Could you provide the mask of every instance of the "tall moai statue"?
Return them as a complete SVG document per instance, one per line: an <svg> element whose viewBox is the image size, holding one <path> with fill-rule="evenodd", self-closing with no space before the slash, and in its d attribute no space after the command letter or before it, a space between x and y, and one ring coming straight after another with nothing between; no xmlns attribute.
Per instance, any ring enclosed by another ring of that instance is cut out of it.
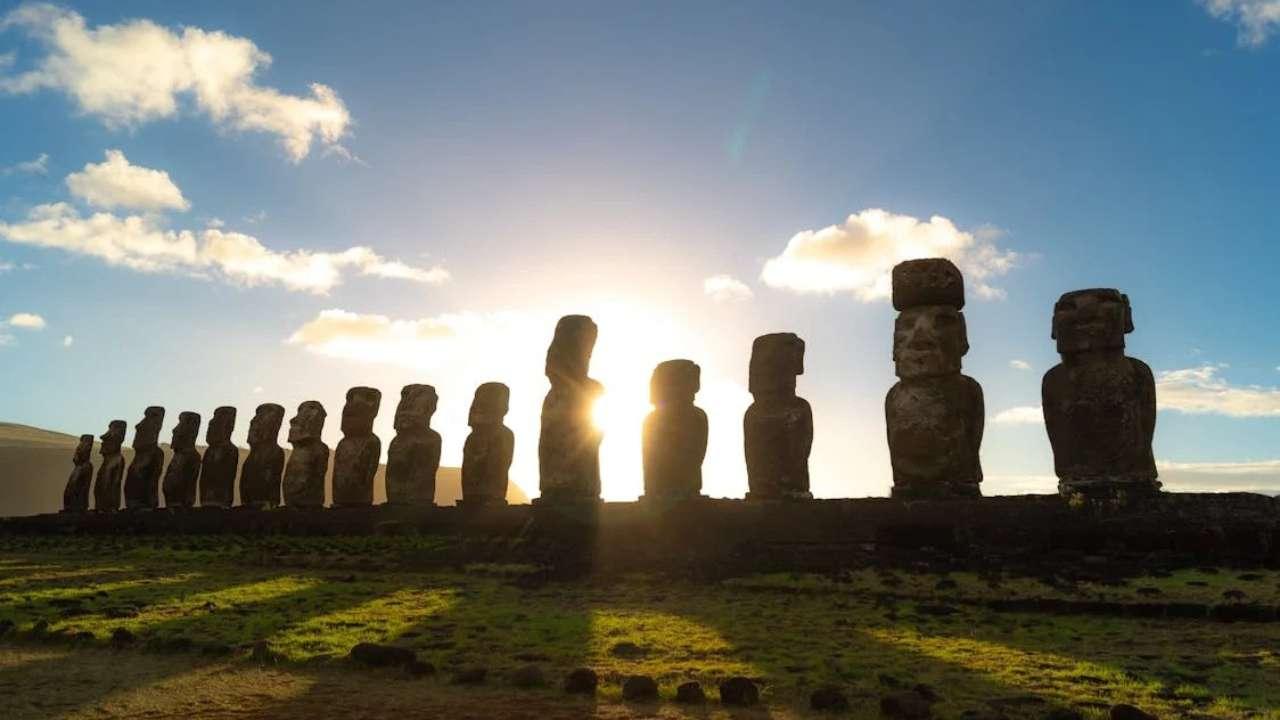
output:
<svg viewBox="0 0 1280 720"><path fill-rule="evenodd" d="M596 324L588 316L570 315L560 318L546 356L545 371L551 386L543 402L539 440L540 502L594 502L600 499L599 448L603 435L593 422L592 413L596 401L603 392L603 385L588 376L590 360L598 332Z"/></svg>
<svg viewBox="0 0 1280 720"><path fill-rule="evenodd" d="M198 481L201 469L201 455L196 447L201 419L199 414L192 412L181 412L177 424L173 430L171 443L172 457L165 472L162 485L166 507L188 509L195 506Z"/></svg>
<svg viewBox="0 0 1280 720"><path fill-rule="evenodd" d="M468 506L505 505L514 448L514 434L503 422L509 408L509 389L504 383L486 382L477 387L469 413L468 423L472 429L464 443L461 473L462 497L458 504Z"/></svg>
<svg viewBox="0 0 1280 720"><path fill-rule="evenodd" d="M285 462L285 452L278 442L278 436L284 418L285 410L280 404L265 403L258 406L249 424L248 435L249 452L241 468L240 481L241 504L248 507L265 508L275 508L281 504L281 485Z"/></svg>
<svg viewBox="0 0 1280 720"><path fill-rule="evenodd" d="M797 377L804 373L805 342L794 333L775 333L758 337L754 340L749 367L749 389L754 399L744 415L744 447L748 478L747 500L796 500L811 499L808 462L813 440L813 422L810 404L796 395Z"/></svg>
<svg viewBox="0 0 1280 720"><path fill-rule="evenodd" d="M394 419L395 436L389 445L387 466L385 475L387 502L391 504L434 505L437 471L439 466L442 441L439 433L430 428L430 421L437 408L438 397L434 386L422 384L410 384L403 388Z"/></svg>
<svg viewBox="0 0 1280 720"><path fill-rule="evenodd" d="M135 435L133 443L134 456L126 471L124 487L125 505L127 509L156 509L159 505L161 475L164 465L164 453L159 444L159 437L165 414L164 407L150 406L144 412L144 416L135 427Z"/></svg>
<svg viewBox="0 0 1280 720"><path fill-rule="evenodd" d="M231 441L237 415L236 407L222 406L215 409L206 431L206 449L199 478L199 494L201 507L229 508L235 503L235 483L239 462L239 450Z"/></svg>
<svg viewBox="0 0 1280 720"><path fill-rule="evenodd" d="M94 436L90 434L85 434L80 437L73 455L73 468L64 490L63 505L63 512L86 512L89 508L89 499L93 478L92 452L94 443Z"/></svg>
<svg viewBox="0 0 1280 720"><path fill-rule="evenodd" d="M1125 334L1134 331L1129 297L1114 289L1088 289L1064 293L1054 307L1051 335L1063 362L1047 371L1042 382L1042 407L1062 495L1115 499L1158 492L1160 488L1152 448L1156 417L1156 390L1152 371L1143 361L1125 356Z"/></svg>
<svg viewBox="0 0 1280 720"><path fill-rule="evenodd" d="M115 512L120 508L122 487L125 464L121 451L125 439L127 424L124 420L112 420L107 431L100 436L101 444L99 451L102 458L102 462L97 473L94 486L94 508L100 512Z"/></svg>
<svg viewBox="0 0 1280 720"><path fill-rule="evenodd" d="M644 494L643 499L674 500L700 497L702 485L702 467L708 443L708 420L705 412L693 404L700 387L700 367L692 361L680 359L664 361L656 366L651 376L650 397L654 410L645 418L642 429L642 447Z"/></svg>
<svg viewBox="0 0 1280 720"><path fill-rule="evenodd" d="M381 458L381 441L373 432L373 424L380 406L381 391L368 387L352 387L347 393L341 421L342 438L337 445L334 457L333 484L333 505L339 507L359 507L372 505L375 475Z"/></svg>
<svg viewBox="0 0 1280 720"><path fill-rule="evenodd" d="M320 438L327 414L322 404L317 401L304 401L299 405L295 417L290 420L288 442L293 446L285 470L282 488L284 502L288 507L305 508L322 508L325 502L325 482L328 469L330 449Z"/></svg>
<svg viewBox="0 0 1280 720"><path fill-rule="evenodd" d="M969 349L965 319L963 278L958 268L948 259L932 258L902 262L892 269L892 304L899 313L894 325L893 358L898 381L888 392L885 403L886 423L893 477L892 497L905 498L966 497L979 496L982 477L979 455L985 420L982 388L975 380L961 373L962 358Z"/></svg>

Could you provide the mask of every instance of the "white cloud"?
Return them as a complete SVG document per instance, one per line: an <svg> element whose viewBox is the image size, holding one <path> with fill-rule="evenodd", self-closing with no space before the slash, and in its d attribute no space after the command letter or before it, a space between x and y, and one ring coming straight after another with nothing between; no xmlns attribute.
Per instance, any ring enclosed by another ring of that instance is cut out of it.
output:
<svg viewBox="0 0 1280 720"><path fill-rule="evenodd" d="M65 181L72 195L85 201L91 205L104 208L123 208L158 211L163 210L187 210L191 206L166 172L131 164L121 150L106 150L104 162L97 164L87 163L82 171L68 175Z"/></svg>
<svg viewBox="0 0 1280 720"><path fill-rule="evenodd" d="M1280 0L1199 0L1200 4L1216 19L1233 23L1237 26L1239 44L1243 46L1258 47L1265 43L1280 26Z"/></svg>
<svg viewBox="0 0 1280 720"><path fill-rule="evenodd" d="M1002 424L1044 424L1043 413L1041 406L1017 406L1000 412L991 418L991 423Z"/></svg>
<svg viewBox="0 0 1280 720"><path fill-rule="evenodd" d="M230 282L243 285L279 284L293 290L324 294L342 282L344 272L350 270L360 274L432 284L444 282L450 277L442 267L416 268L381 257L370 248L358 246L337 253L306 250L276 251L266 247L254 236L209 227L199 232L166 229L155 216L120 216L102 211L85 217L65 202L34 207L24 222L12 223L0 222L0 237L16 243L54 248L96 257L110 264L147 272L180 272L195 275L214 275Z"/></svg>
<svg viewBox="0 0 1280 720"><path fill-rule="evenodd" d="M1280 494L1280 460L1263 460L1257 461L1223 462L1176 462L1158 461L1157 466L1164 489L1176 492L1213 491L1260 492L1270 494Z"/></svg>
<svg viewBox="0 0 1280 720"><path fill-rule="evenodd" d="M765 263L761 278L769 286L800 292L852 292L861 300L867 302L889 298L891 294L890 274L893 266L905 260L929 257L946 257L955 262L965 275L967 284L982 299L1002 299L1005 291L988 284L989 280L1009 272L1019 259L1017 253L997 247L994 242L999 233L991 228L981 228L975 232L961 231L946 217L934 216L927 221L878 209L867 209L849 216L843 224L799 232L791 238L783 252Z"/></svg>
<svg viewBox="0 0 1280 720"><path fill-rule="evenodd" d="M254 394L259 394L263 393L264 389L262 386L255 386L252 390L253 395Z"/></svg>
<svg viewBox="0 0 1280 720"><path fill-rule="evenodd" d="M326 356L363 362L383 362L418 367L449 354L440 352L448 345L456 345L466 332L485 329L486 321L481 317L467 314L449 315L413 320L394 320L378 314L359 314L339 309L330 309L323 311L292 334L287 340L289 344L300 345L312 352Z"/></svg>
<svg viewBox="0 0 1280 720"><path fill-rule="evenodd" d="M90 28L79 13L47 4L24 4L0 19L0 28L19 27L46 50L30 69L13 75L0 75L0 92L29 93L44 89L59 90L71 97L81 112L98 117L111 127L128 127L178 114L180 100L190 100L195 108L221 127L275 134L292 161L304 159L315 142L334 148L347 132L351 121L347 107L331 87L315 83L307 96L291 95L256 83L254 75L271 63L273 58L248 39L193 27L171 30L144 18Z"/></svg>
<svg viewBox="0 0 1280 720"><path fill-rule="evenodd" d="M703 285L704 293L716 302L738 302L751 299L753 295L751 288L744 283L726 274L720 274L705 279Z"/></svg>
<svg viewBox="0 0 1280 720"><path fill-rule="evenodd" d="M34 330L40 330L46 328L46 321L39 315L25 312L11 315L8 319L7 324L13 327Z"/></svg>
<svg viewBox="0 0 1280 720"><path fill-rule="evenodd" d="M74 337L70 335L66 335L63 339L62 344L64 348L70 348L74 343Z"/></svg>
<svg viewBox="0 0 1280 720"><path fill-rule="evenodd" d="M13 165L0 168L0 174L8 175L15 174L31 174L46 175L48 171L48 164L49 156L45 153L41 153L35 159L27 161L19 162Z"/></svg>
<svg viewBox="0 0 1280 720"><path fill-rule="evenodd" d="M1009 361L1009 365L1011 368L1023 371L1027 371L1031 369L1031 365L1027 361L1019 359L1014 359Z"/></svg>
<svg viewBox="0 0 1280 720"><path fill-rule="evenodd" d="M1220 365L1203 365L1198 367L1160 372L1156 377L1157 399L1160 409L1176 411L1189 414L1216 414L1234 417L1271 417L1280 416L1280 388L1252 385L1235 387L1219 376Z"/></svg>
<svg viewBox="0 0 1280 720"><path fill-rule="evenodd" d="M16 266L14 263L0 260L0 273L8 272L13 270Z"/></svg>

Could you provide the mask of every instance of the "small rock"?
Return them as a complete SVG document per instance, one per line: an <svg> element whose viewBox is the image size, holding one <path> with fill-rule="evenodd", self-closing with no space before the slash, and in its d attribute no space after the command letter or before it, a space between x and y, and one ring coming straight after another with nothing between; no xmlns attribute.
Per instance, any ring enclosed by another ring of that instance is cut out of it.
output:
<svg viewBox="0 0 1280 720"><path fill-rule="evenodd" d="M1240 575L1236 579L1247 582L1254 582L1264 580L1264 575L1257 573L1245 573Z"/></svg>
<svg viewBox="0 0 1280 720"><path fill-rule="evenodd" d="M0 637L4 637L15 629L15 623L11 620L5 619L0 621Z"/></svg>
<svg viewBox="0 0 1280 720"><path fill-rule="evenodd" d="M1126 704L1116 704L1111 707L1109 713L1110 720L1159 720L1156 716L1150 714L1134 706Z"/></svg>
<svg viewBox="0 0 1280 720"><path fill-rule="evenodd" d="M420 661L415 659L404 666L406 672L413 677L422 677L432 675L436 672L435 666L428 662Z"/></svg>
<svg viewBox="0 0 1280 720"><path fill-rule="evenodd" d="M824 687L816 690L810 696L810 708L818 711L846 711L850 708L848 698L836 687Z"/></svg>
<svg viewBox="0 0 1280 720"><path fill-rule="evenodd" d="M759 701L759 691L757 685L749 678L738 676L729 678L719 684L720 699L722 704L727 705L743 707L756 705Z"/></svg>
<svg viewBox="0 0 1280 720"><path fill-rule="evenodd" d="M524 652L514 655L514 659L527 663L540 662L547 662L551 659L548 655L538 652Z"/></svg>
<svg viewBox="0 0 1280 720"><path fill-rule="evenodd" d="M509 678L511 684L517 687L527 688L534 687L539 687L546 684L545 676L541 668L536 665L526 665L513 670Z"/></svg>
<svg viewBox="0 0 1280 720"><path fill-rule="evenodd" d="M104 615L108 618L115 619L121 619L137 617L140 612L136 606L128 605L108 608L104 611Z"/></svg>
<svg viewBox="0 0 1280 720"><path fill-rule="evenodd" d="M32 635L42 635L48 632L49 625L48 621L43 619L34 623L30 631Z"/></svg>
<svg viewBox="0 0 1280 720"><path fill-rule="evenodd" d="M80 642L92 642L96 639L94 634L89 631L81 631L75 633L71 636L73 641Z"/></svg>
<svg viewBox="0 0 1280 720"><path fill-rule="evenodd" d="M914 685L913 690L925 700L930 703L934 703L941 700L941 696L930 686L923 683Z"/></svg>
<svg viewBox="0 0 1280 720"><path fill-rule="evenodd" d="M707 699L705 692L700 683L691 681L683 683L677 687L675 699L677 703L692 704L705 704Z"/></svg>
<svg viewBox="0 0 1280 720"><path fill-rule="evenodd" d="M649 676L627 676L622 685L622 695L624 700L634 702L653 701L658 698L658 687L655 681Z"/></svg>
<svg viewBox="0 0 1280 720"><path fill-rule="evenodd" d="M1069 708L1056 708L1051 710L1043 716L1043 720L1084 720L1084 716L1077 710Z"/></svg>
<svg viewBox="0 0 1280 720"><path fill-rule="evenodd" d="M136 640L135 634L126 628L118 627L113 630L110 637L110 641L113 646L119 647L131 644Z"/></svg>
<svg viewBox="0 0 1280 720"><path fill-rule="evenodd" d="M1244 592L1238 589L1228 589L1222 593L1222 597L1227 600L1240 601L1244 600L1246 596Z"/></svg>
<svg viewBox="0 0 1280 720"><path fill-rule="evenodd" d="M1144 587L1137 588L1135 592L1139 595L1150 597L1163 595L1163 593L1159 588L1146 586Z"/></svg>
<svg viewBox="0 0 1280 720"><path fill-rule="evenodd" d="M564 683L564 689L566 693L573 694L579 694L594 695L596 691L598 683L598 676L594 671L588 668L577 668L570 672L567 676Z"/></svg>
<svg viewBox="0 0 1280 720"><path fill-rule="evenodd" d="M877 675L878 681L882 686L893 688L898 688L903 686L902 682L896 678L885 673L881 673Z"/></svg>
<svg viewBox="0 0 1280 720"><path fill-rule="evenodd" d="M888 694L880 698L880 711L883 716L905 720L926 720L932 717L932 713L929 702L919 694L913 691Z"/></svg>
<svg viewBox="0 0 1280 720"><path fill-rule="evenodd" d="M959 612L958 608L949 605L941 604L921 604L916 607L916 612L923 615L938 616L948 616Z"/></svg>
<svg viewBox="0 0 1280 720"><path fill-rule="evenodd" d="M472 667L459 670L453 674L452 679L453 684L462 685L476 685L483 684L487 676L487 669L482 667Z"/></svg>
<svg viewBox="0 0 1280 720"><path fill-rule="evenodd" d="M642 648L634 643L630 642L620 642L611 647L610 654L616 657L627 658L637 658L643 656L646 651Z"/></svg>
<svg viewBox="0 0 1280 720"><path fill-rule="evenodd" d="M367 642L357 644L350 652L351 659L361 664L374 667L404 666L416 660L416 654L411 649L399 647L381 645Z"/></svg>

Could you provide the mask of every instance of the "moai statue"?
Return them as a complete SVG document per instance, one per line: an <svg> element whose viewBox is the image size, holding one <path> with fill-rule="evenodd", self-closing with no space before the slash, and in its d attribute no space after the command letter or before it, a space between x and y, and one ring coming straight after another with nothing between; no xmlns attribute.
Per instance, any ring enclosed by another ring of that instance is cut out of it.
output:
<svg viewBox="0 0 1280 720"><path fill-rule="evenodd" d="M288 439L293 448L286 465L282 488L284 501L287 506L301 508L322 508L325 502L325 481L329 463L330 448L320 439L327 413L320 402L314 401L305 401L299 405L296 416L290 420Z"/></svg>
<svg viewBox="0 0 1280 720"><path fill-rule="evenodd" d="M387 502L393 504L433 505L442 443L440 434L430 428L431 418L436 410L438 397L434 387L423 384L412 384L404 386L394 419L395 436L389 445L387 466L385 475Z"/></svg>
<svg viewBox="0 0 1280 720"><path fill-rule="evenodd" d="M64 490L63 507L63 512L86 512L89 507L89 498L93 477L93 469L91 457L94 443L94 436L90 434L81 435L73 456L73 468Z"/></svg>
<svg viewBox="0 0 1280 720"><path fill-rule="evenodd" d="M963 278L958 268L947 259L933 258L905 261L892 268L892 305L900 312L895 322L893 357L898 382L888 392L885 403L886 423L893 477L893 498L979 497L982 478L979 453L984 427L984 402L980 384L961 373L962 358L969 349L965 319Z"/></svg>
<svg viewBox="0 0 1280 720"><path fill-rule="evenodd" d="M1115 289L1086 289L1063 294L1054 307L1051 336L1063 361L1045 374L1042 384L1042 406L1062 495L1117 499L1121 497L1156 493L1160 490L1152 449L1156 417L1156 391L1152 371L1144 362L1124 355L1125 335L1134 329L1129 298Z"/></svg>
<svg viewBox="0 0 1280 720"><path fill-rule="evenodd" d="M171 445L173 455L165 472L163 482L163 490L166 507L189 509L195 505L198 481L201 469L201 456L196 446L201 418L199 414L192 412L181 412L177 424L173 430Z"/></svg>
<svg viewBox="0 0 1280 720"><path fill-rule="evenodd" d="M598 331L596 324L588 316L568 315L559 320L546 356L545 373L552 385L543 402L539 442L540 502L593 502L599 500L601 487L598 452L603 435L592 421L593 404L603 392L603 385L588 376L589 365Z"/></svg>
<svg viewBox="0 0 1280 720"><path fill-rule="evenodd" d="M159 506L160 483L161 475L164 465L164 453L159 444L159 437L165 414L164 407L150 406L144 412L144 417L135 426L135 434L133 444L134 456L126 472L124 486L125 505L127 509L153 509Z"/></svg>
<svg viewBox="0 0 1280 720"><path fill-rule="evenodd" d="M98 470L94 486L94 509L101 512L115 512L120 508L122 483L125 465L121 451L125 438L127 423L123 420L114 420L109 423L108 431L100 436L101 444L99 452L103 460Z"/></svg>
<svg viewBox="0 0 1280 720"><path fill-rule="evenodd" d="M508 475L514 452L514 434L503 422L509 407L509 389L504 383L486 382L477 387L470 410L468 422L472 429L464 443L461 473L462 497L458 504L468 506L505 505L509 479Z"/></svg>
<svg viewBox="0 0 1280 720"><path fill-rule="evenodd" d="M200 503L202 507L230 508L235 502L235 483L239 462L239 449L230 441L237 414L236 407L222 406L215 409L206 431L207 448L204 457L199 479Z"/></svg>
<svg viewBox="0 0 1280 720"><path fill-rule="evenodd" d="M808 464L813 438L812 412L808 402L796 395L796 378L803 373L805 342L793 333L775 333L758 337L754 340L749 368L749 390L754 399L744 415L744 445L748 479L747 500L796 500L811 499Z"/></svg>
<svg viewBox="0 0 1280 720"><path fill-rule="evenodd" d="M241 468L240 480L241 506L261 508L275 508L281 503L281 482L285 464L285 452L278 442L278 436L284 418L285 410L280 404L265 403L258 406L250 423L248 433L249 452Z"/></svg>
<svg viewBox="0 0 1280 720"><path fill-rule="evenodd" d="M669 360L656 365L651 378L650 397L655 409L644 420L642 432L642 447L645 499L683 499L700 497L702 484L701 468L708 444L708 420L705 412L693 404L700 385L700 367L690 360Z"/></svg>
<svg viewBox="0 0 1280 720"><path fill-rule="evenodd" d="M333 483L333 505L339 507L366 507L372 505L374 480L381 456L381 441L373 432L373 423L380 406L381 394L379 390L368 387L352 387L347 393L341 421L342 438L337 445L334 458Z"/></svg>

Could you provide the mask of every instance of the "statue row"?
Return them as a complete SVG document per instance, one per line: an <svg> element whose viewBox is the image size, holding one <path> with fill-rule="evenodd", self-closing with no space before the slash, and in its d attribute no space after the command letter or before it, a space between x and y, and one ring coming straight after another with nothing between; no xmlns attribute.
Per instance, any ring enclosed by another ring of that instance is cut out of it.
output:
<svg viewBox="0 0 1280 720"><path fill-rule="evenodd" d="M979 459L985 416L981 385L961 372L963 356L968 352L963 276L951 261L937 258L901 262L892 271L892 301L896 311L892 356L898 381L885 398L885 413L895 498L979 497L982 472ZM1156 417L1154 378L1148 365L1124 355L1124 335L1134 330L1128 297L1111 288L1066 292L1054 306L1051 335L1063 360L1043 376L1042 405L1062 494L1098 497L1154 493L1160 489L1151 447ZM749 501L810 499L808 463L814 431L810 405L796 394L796 378L803 373L805 342L793 333L774 333L755 338L748 371L748 388L754 399L742 419ZM592 420L592 410L604 387L588 375L598 328L588 316L572 315L560 318L546 356L545 373L551 386L543 402L538 450L541 503L596 502L600 497L599 447L603 436ZM700 366L689 360L668 360L655 367L649 388L654 408L642 427L645 499L675 500L700 496L708 432L707 414L693 403L700 386ZM214 412L202 461L194 445L200 417L183 412L173 436L174 457L162 483L168 506L193 505L198 477L201 505L228 506L232 502L238 452L229 440L236 410L226 406ZM397 434L388 451L387 496L391 503L432 503L441 438L428 427L437 402L430 385L405 386L394 422ZM501 383L485 383L476 392L463 459L463 502L497 503L504 499L514 440L503 423L510 393ZM333 499L336 506L369 506L382 445L371 429L381 398L377 389L359 387L349 390L334 464ZM301 404L288 432L294 451L283 471L283 499L288 506L321 507L329 450L319 439L326 411L316 401ZM243 505L279 505L283 452L275 442L284 408L260 405L249 431L250 452L240 476ZM163 457L157 441L164 410L153 406L137 426L134 460L125 476L126 507L157 507ZM114 421L104 440L96 490L97 507L114 508L118 503L124 421ZM85 435L77 452L77 465L67 489L67 509L87 508L92 436Z"/></svg>

